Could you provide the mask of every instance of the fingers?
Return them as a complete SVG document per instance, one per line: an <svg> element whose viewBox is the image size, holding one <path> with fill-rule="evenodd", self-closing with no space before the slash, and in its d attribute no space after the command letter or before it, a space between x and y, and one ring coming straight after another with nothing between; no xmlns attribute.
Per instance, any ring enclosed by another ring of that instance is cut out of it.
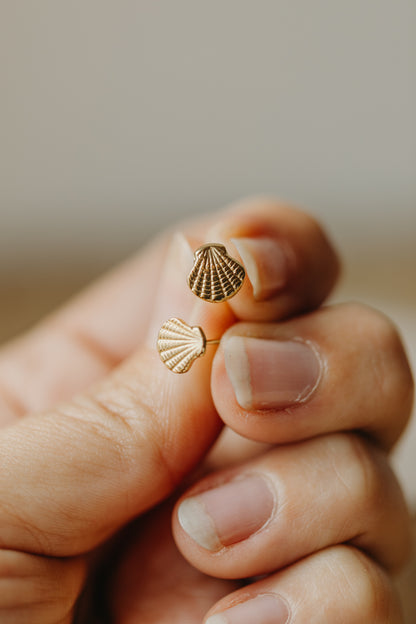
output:
<svg viewBox="0 0 416 624"><path fill-rule="evenodd" d="M315 308L328 296L339 274L339 261L333 248L321 226L311 217L301 211L273 200L258 198L236 204L215 223L207 233L207 240L223 242L229 251L241 259L246 269L248 277L238 297L229 300L229 305L238 319L249 321L266 321L279 320L295 314Z"/></svg>
<svg viewBox="0 0 416 624"><path fill-rule="evenodd" d="M203 575L183 558L176 547L171 534L171 503L159 506L129 528L125 542L117 545L117 553L111 564L112 576L111 590L108 597L107 613L111 613L112 620L118 624L148 623L157 624L165 622L172 624L182 624L186 622L202 622L203 616L214 603L240 586L238 582L224 580ZM86 623L91 621L86 617ZM100 600L102 608L102 595Z"/></svg>
<svg viewBox="0 0 416 624"><path fill-rule="evenodd" d="M172 316L180 316L187 287L186 278L192 265L192 251L204 241L217 242L224 241L231 252L247 264L248 277L242 290L229 304L229 325L237 318L245 320L276 320L320 304L330 290L338 273L338 261L322 230L311 218L297 210L267 200L253 200L235 205L231 210L192 222L183 227L183 232L192 243L192 248L177 241L175 254L182 256L182 276L174 282L175 288L169 282L169 271L166 267L168 236L163 237L99 281L24 337L10 344L0 352L0 424L7 424L31 411L47 409L59 401L66 400L106 374L122 360L132 354L147 334L149 321L154 336L163 321ZM211 312L207 304L202 302L196 315L183 320L191 321L198 317L209 332ZM163 287L170 292L170 301L155 314L153 305Z"/></svg>
<svg viewBox="0 0 416 624"><path fill-rule="evenodd" d="M28 333L4 346L0 352L0 426L9 423L31 411L47 409L59 401L66 400L106 374L134 351L146 335L155 292L153 284L157 282L166 253L167 241L166 237L156 241L73 299L66 306L52 314Z"/></svg>
<svg viewBox="0 0 416 624"><path fill-rule="evenodd" d="M0 547L56 556L76 555L91 549L124 524L168 495L188 472L202 459L221 429L221 423L212 402L209 376L214 350L210 349L186 375L174 375L162 364L153 339L150 346L144 345L108 376L71 401L49 411L26 418L0 432L0 459L2 467L0 474ZM211 317L211 330L220 336L228 322L229 308L218 306ZM170 258L168 263L171 285L183 277L182 267ZM167 288L163 295L158 300L158 307L168 306L171 292Z"/></svg>
<svg viewBox="0 0 416 624"><path fill-rule="evenodd" d="M185 557L203 572L226 578L247 577L272 572L333 544L351 542L370 553L388 568L398 568L407 559L411 541L409 517L401 490L382 452L356 435L336 434L273 450L260 458L236 468L208 476L183 496L174 516L174 529L177 542Z"/></svg>
<svg viewBox="0 0 416 624"><path fill-rule="evenodd" d="M208 372L210 355L185 376L178 377L164 369L155 350L144 349L97 387L50 412L27 418L0 432L0 460L2 467L0 478L0 547L56 556L74 555L87 551L102 541L121 526L168 495L186 474L203 456L219 432L220 423L210 397Z"/></svg>
<svg viewBox="0 0 416 624"><path fill-rule="evenodd" d="M76 600L85 579L85 562L81 559L64 560L39 557L25 553L3 550L0 553L0 621L4 624L11 624L23 622L29 622L33 624L53 624L71 622Z"/></svg>
<svg viewBox="0 0 416 624"><path fill-rule="evenodd" d="M196 299L186 286L185 260L193 255L183 236L175 239L161 272L152 317L155 322L150 329L148 343L108 377L67 404L9 428L0 437L0 457L4 468L0 476L0 539L3 546L51 555L74 555L92 547L133 517L162 499L202 457L218 434L221 425L211 399L209 378L213 348L183 378L173 375L163 367L155 350L155 333L168 316L182 316L188 322L201 325L209 338L219 337L234 321L236 316L230 306L212 306ZM233 211L230 218L237 224L245 222L251 213L251 226L246 223L244 236L259 234L258 219L262 222L262 233L271 228L273 236L279 225L289 248L301 252L298 238L313 247L317 241L316 226L312 228L313 236L298 236L303 221L309 224L311 219L297 212L298 231L292 224L285 228L284 221L291 223L291 210L256 203ZM282 306L273 292L271 306L264 312L264 301L255 302L251 294L251 304L266 314L280 315L298 311L302 290L288 297L289 304ZM299 289L297 266L306 268L301 256L281 293L284 299L291 289ZM202 240L206 225L194 229L195 239ZM38 361L35 355L31 368L34 379L39 380L35 372ZM26 389L23 376L20 380L19 391L25 395ZM328 289L329 280L324 276L321 292ZM61 378L59 373L51 384L57 387ZM332 257L328 250L321 255L331 261ZM266 263L262 272L272 270ZM71 367L76 366L77 358L73 357ZM9 485L13 474L13 493ZM70 377L70 369L63 368Z"/></svg>
<svg viewBox="0 0 416 624"><path fill-rule="evenodd" d="M403 624L402 614L397 596L391 582L381 568L360 552L351 547L337 546L313 555L280 572L231 594L215 606L204 620L205 624L250 624L254 621L258 624L288 624L294 622L298 624L319 624L334 622L347 624Z"/></svg>
<svg viewBox="0 0 416 624"><path fill-rule="evenodd" d="M224 422L243 436L265 442L284 443L307 438L333 431L361 429L367 432L385 447L390 448L400 435L410 415L413 396L413 380L407 359L397 330L384 316L366 307L352 304L322 309L309 315L278 324L259 325L247 324L235 325L224 336L213 365L212 390L216 406Z"/></svg>

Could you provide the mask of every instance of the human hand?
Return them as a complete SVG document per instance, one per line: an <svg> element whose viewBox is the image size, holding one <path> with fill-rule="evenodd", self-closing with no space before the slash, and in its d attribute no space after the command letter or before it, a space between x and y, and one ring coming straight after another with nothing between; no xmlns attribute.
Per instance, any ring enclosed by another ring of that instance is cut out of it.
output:
<svg viewBox="0 0 416 624"><path fill-rule="evenodd" d="M290 273L286 284L273 287L267 284L267 300L254 302L249 284L231 304L208 309L183 294L184 270L169 260L162 272L161 263L166 243L161 242L35 330L33 334L4 349L0 363L4 423L24 414L23 420L1 432L0 443L3 469L0 481L2 558L0 565L8 590L0 597L3 621L69 622L89 564L88 554L127 522L146 511L167 496L201 459L220 431L221 424L211 399L209 375L213 355L209 354L181 379L164 370L152 346L144 346L146 322L152 318L153 329L171 314L186 316L186 320L202 325L209 336L218 336L237 319L256 321L275 321L317 306L329 291L336 273L335 258L322 235L306 216L281 208L257 205L237 210L230 218L237 230L245 220L240 211L249 213L246 235L278 237L285 243ZM390 408L371 414L374 433L389 431L388 445L392 444L407 416L409 400L397 411L397 403L402 396L410 397L411 387L407 366L388 323L379 321L374 335L365 330L371 355L377 336L390 333L391 341L385 379L392 380L385 392ZM275 440L264 424L256 432L270 442L291 442L338 429L329 413L332 403L323 378L309 404L315 403L316 414L327 413L331 427L315 415L316 424L295 420L282 428L289 437ZM192 598L183 599L182 613L174 614L167 602L164 614L151 619L161 603L160 592L153 595L153 603L136 592L139 603L147 605L150 615L129 621L115 592L112 602L117 621L163 622L185 621L183 614ZM229 590L231 585L199 576L206 595L199 596L190 621L198 621L204 609ZM390 511L390 500L382 511L389 511L403 529L393 537L398 551L406 539L406 515L403 505ZM189 559L195 559L192 542L177 529L179 543ZM352 427L371 430L362 413L356 423L346 416L341 429ZM239 550L236 545L219 553L215 576L228 576L224 570L225 552ZM329 344L328 362L343 361L340 344ZM216 557L199 549L194 564L202 568ZM205 226L192 227L186 232L197 241L205 236ZM156 562L150 555L141 575L149 578ZM156 308L148 295L161 276ZM364 409L363 398L351 382L355 405ZM171 576L171 568L158 577L160 591ZM70 403L51 409L52 405L84 390ZM213 388L216 397L215 378L222 356L220 351L215 362ZM382 594L390 606L390 586L387 580ZM384 552L381 537L376 530L374 540ZM242 418L238 409L231 410L229 418ZM394 403L394 416L401 421L397 427L391 423ZM224 407L217 400L217 407L225 420ZM26 416L31 410L45 410L35 416ZM377 568L370 558L365 560L370 569ZM397 486L393 488L397 500L401 500ZM295 410L308 410L306 402ZM236 564L237 577L244 571ZM184 575L174 578L179 586ZM152 535L159 545L161 535ZM117 363L128 359L109 374ZM274 561L271 570L282 564Z"/></svg>
<svg viewBox="0 0 416 624"><path fill-rule="evenodd" d="M181 498L173 514L176 541L183 555L200 571L224 578L267 576L231 594L214 607L206 624L287 624L349 623L354 624L397 624L403 620L390 575L403 565L411 550L408 515L399 486L389 464L388 453L405 424L411 403L412 383L400 341L392 326L380 315L364 307L353 304L326 308L277 325L237 324L226 332L213 364L212 387L217 410L228 425L245 437L276 445L266 453L225 470L214 471L191 487ZM306 395L300 389L307 378Z"/></svg>
<svg viewBox="0 0 416 624"><path fill-rule="evenodd" d="M285 322L236 324L224 335L213 363L212 392L219 415L231 428L245 437L274 446L251 461L237 461L229 470L213 470L180 498L173 515L175 537L184 557L198 569L216 577L231 579L267 575L265 579L230 594L210 611L213 624L288 622L288 610L295 624L333 622L364 624L398 623L402 621L390 574L402 565L409 553L409 520L400 489L386 458L407 421L412 401L412 380L402 345L395 328L384 316L364 306L349 304L325 308ZM142 535L129 544L129 557L119 573L120 585L128 588L129 600L124 592L117 612L122 623L147 621L142 598L134 589L142 581L133 578L145 551L145 560L152 558ZM216 465L228 462L232 450L228 444L215 457ZM247 316L247 300L238 299L241 317ZM154 621L164 621L165 606L161 603ZM280 607L274 598L276 594L284 600Z"/></svg>

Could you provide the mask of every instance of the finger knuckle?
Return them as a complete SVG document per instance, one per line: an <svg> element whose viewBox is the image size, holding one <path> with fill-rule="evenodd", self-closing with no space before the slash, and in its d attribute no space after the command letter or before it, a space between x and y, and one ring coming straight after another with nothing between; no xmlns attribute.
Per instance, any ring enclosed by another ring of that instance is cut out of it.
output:
<svg viewBox="0 0 416 624"><path fill-rule="evenodd" d="M349 531L362 531L364 519L366 524L373 523L379 512L384 512L386 505L386 486L389 486L389 493L392 485L390 477L391 473L386 467L386 463L380 456L381 452L369 440L355 433L339 433L325 437L325 452L322 456L326 457L326 466L330 468L332 486L337 493L337 498L351 518L351 523L348 527Z"/></svg>
<svg viewBox="0 0 416 624"><path fill-rule="evenodd" d="M389 358L394 358L394 361L402 363L401 361L404 355L404 350L402 340L398 329L392 320L380 312L370 309L370 325L372 328L371 336L377 348Z"/></svg>
<svg viewBox="0 0 416 624"><path fill-rule="evenodd" d="M399 483L388 461L386 454L369 439L355 433L345 433L329 436L327 443L330 449L330 458L333 477L337 480L337 491L342 491L342 504L350 520L347 527L347 534L354 544L360 547L371 542L373 550L388 570L398 570L407 562L411 548L411 535L408 509ZM389 544L380 549L380 533L386 535L386 527L394 527L394 538L389 539ZM377 534L379 546L374 547L374 539L369 538Z"/></svg>
<svg viewBox="0 0 416 624"><path fill-rule="evenodd" d="M374 378L377 382L377 389L387 408L393 413L406 421L410 415L414 391L414 381L400 334L394 323L382 314L374 314L372 338L373 338L373 356L372 361Z"/></svg>
<svg viewBox="0 0 416 624"><path fill-rule="evenodd" d="M3 588L7 587L7 591L0 592L0 621L9 621L7 617L11 611L21 614L21 621L29 621L34 624L51 624L66 619L73 610L83 587L86 572L85 563L81 558L70 560L49 559L17 551L4 550L0 552L0 583Z"/></svg>
<svg viewBox="0 0 416 624"><path fill-rule="evenodd" d="M361 551L351 546L338 546L331 549L329 554L331 568L337 570L339 587L345 598L352 607L352 611L357 615L357 621L375 624L402 624L400 605L393 584L387 574L376 564Z"/></svg>
<svg viewBox="0 0 416 624"><path fill-rule="evenodd" d="M381 475L375 449L371 443L362 437L355 434L345 434L344 439L346 446L347 463L352 467L354 496L357 513L369 513L373 514L383 504L386 485L383 478L386 475Z"/></svg>
<svg viewBox="0 0 416 624"><path fill-rule="evenodd" d="M379 396L379 401L384 404L385 410L406 422L410 414L414 395L414 380L401 336L394 322L382 313L366 305L351 303L344 309L353 325L356 337L360 342L362 351L368 368L371 372L374 390Z"/></svg>
<svg viewBox="0 0 416 624"><path fill-rule="evenodd" d="M401 344L400 337L397 328L391 319L377 309L362 303L352 301L341 305L344 312L363 337L368 336L371 340L376 342L379 346L395 351Z"/></svg>

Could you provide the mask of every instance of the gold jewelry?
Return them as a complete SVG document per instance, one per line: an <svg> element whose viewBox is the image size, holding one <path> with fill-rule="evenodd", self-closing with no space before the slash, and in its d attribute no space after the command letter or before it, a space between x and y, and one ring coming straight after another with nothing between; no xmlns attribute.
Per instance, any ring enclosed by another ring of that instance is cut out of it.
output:
<svg viewBox="0 0 416 624"><path fill-rule="evenodd" d="M205 244L196 250L194 256L194 265L188 277L188 284L190 288L197 296L206 301L213 303L221 303L233 297L242 287L245 276L245 268L238 262L229 256L224 245L220 244Z"/></svg>
<svg viewBox="0 0 416 624"><path fill-rule="evenodd" d="M182 320L177 318L171 318L163 324L159 332L157 343L157 347L160 357L163 362L172 372L181 374L187 372L190 368L195 360L204 355L206 351L206 346L212 344L219 344L220 340L214 340L208 341L201 327L197 326L192 327Z"/></svg>
<svg viewBox="0 0 416 624"><path fill-rule="evenodd" d="M194 256L194 265L188 277L188 284L191 290L200 298L211 303L219 303L227 300L234 296L242 287L245 276L245 268L238 262L229 256L224 245L220 244L205 244L196 250ZM191 367L194 361L205 354L207 345L219 344L219 340L207 340L204 332L201 327L188 325L185 321L177 318L171 318L163 324L158 334L157 347L161 360L172 372L180 374L187 372Z"/></svg>

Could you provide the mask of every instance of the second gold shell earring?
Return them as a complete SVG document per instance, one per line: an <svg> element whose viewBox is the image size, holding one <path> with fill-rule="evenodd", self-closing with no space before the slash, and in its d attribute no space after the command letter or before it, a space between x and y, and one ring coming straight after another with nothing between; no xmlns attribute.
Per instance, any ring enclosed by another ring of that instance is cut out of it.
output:
<svg viewBox="0 0 416 624"><path fill-rule="evenodd" d="M187 372L190 368L195 360L204 355L208 344L218 344L220 340L207 340L204 332L200 326L191 326L182 320L177 318L171 318L163 324L159 332L157 343L157 347L160 357L163 362L172 372L181 374Z"/></svg>
<svg viewBox="0 0 416 624"><path fill-rule="evenodd" d="M205 244L196 250L194 256L194 265L188 277L188 284L192 291L199 297L207 302L216 303L220 303L225 301L237 294L243 284L245 276L245 268L236 260L229 256L224 245L220 244Z"/></svg>
<svg viewBox="0 0 416 624"><path fill-rule="evenodd" d="M207 302L220 303L232 298L242 287L245 276L245 269L238 261L229 256L223 244L206 244L196 250L194 256L194 265L188 277L188 285L196 295ZM157 350L162 361L168 369L175 373L186 373L191 367L194 362L205 354L207 345L218 344L220 340L207 340L204 332L200 326L191 326L181 319L174 317L166 321L162 326L159 332L157 342Z"/></svg>

